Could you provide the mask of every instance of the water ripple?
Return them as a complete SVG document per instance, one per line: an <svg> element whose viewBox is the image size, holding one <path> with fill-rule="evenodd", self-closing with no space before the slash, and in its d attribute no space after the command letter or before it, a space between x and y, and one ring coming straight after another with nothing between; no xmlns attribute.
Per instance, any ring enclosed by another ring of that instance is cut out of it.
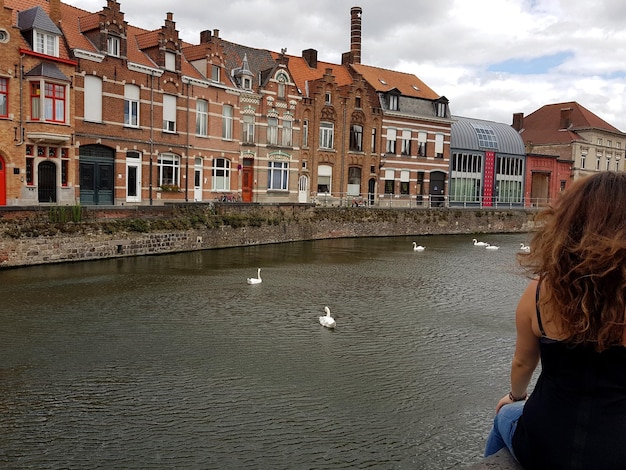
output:
<svg viewBox="0 0 626 470"><path fill-rule="evenodd" d="M1 468L254 469L264 468L307 469L446 469L478 461L497 399L507 390L508 365L514 345L514 307L526 281L516 270L514 257L523 235L491 236L502 248L493 254L471 245L471 236L426 237L417 241L428 248L419 254L411 251L411 238L331 240L88 263L0 271L0 293L4 307L0 337L0 464ZM317 321L327 304L338 322L335 331L322 328ZM244 282L261 265L263 283L252 287Z"/></svg>

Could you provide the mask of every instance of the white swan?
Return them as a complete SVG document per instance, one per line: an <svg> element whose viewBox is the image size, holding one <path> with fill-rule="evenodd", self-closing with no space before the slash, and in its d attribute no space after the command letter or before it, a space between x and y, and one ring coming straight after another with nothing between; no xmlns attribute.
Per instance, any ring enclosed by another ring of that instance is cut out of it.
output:
<svg viewBox="0 0 626 470"><path fill-rule="evenodd" d="M488 243L480 241L476 241L478 240L474 238L473 241L474 246L487 246L488 244Z"/></svg>
<svg viewBox="0 0 626 470"><path fill-rule="evenodd" d="M499 248L499 247L495 245L491 245L488 243L485 244L485 249L490 250L498 250Z"/></svg>
<svg viewBox="0 0 626 470"><path fill-rule="evenodd" d="M522 251L528 253L530 252L530 246L523 244L525 243L520 243L520 251Z"/></svg>
<svg viewBox="0 0 626 470"><path fill-rule="evenodd" d="M328 306L327 305L324 309L326 313L326 315L322 316L319 317L319 321L322 326L329 328L335 328L336 323L331 314L330 310Z"/></svg>
<svg viewBox="0 0 626 470"><path fill-rule="evenodd" d="M424 251L425 249L425 247L420 245L417 245L416 242L412 242L413 244L413 250L416 251Z"/></svg>
<svg viewBox="0 0 626 470"><path fill-rule="evenodd" d="M247 278L247 283L250 284L258 284L262 282L261 275L260 276L261 268L258 268L257 273L257 277L255 278Z"/></svg>

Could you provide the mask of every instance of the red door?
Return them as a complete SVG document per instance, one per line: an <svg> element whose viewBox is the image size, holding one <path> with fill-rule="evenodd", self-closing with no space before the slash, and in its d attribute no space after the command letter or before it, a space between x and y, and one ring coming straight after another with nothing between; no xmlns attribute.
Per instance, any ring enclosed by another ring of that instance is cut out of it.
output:
<svg viewBox="0 0 626 470"><path fill-rule="evenodd" d="M243 163L242 180L242 202L252 202L253 196L253 164L254 160L248 159L244 159Z"/></svg>
<svg viewBox="0 0 626 470"><path fill-rule="evenodd" d="M6 205L6 176L5 165L4 161L1 156L0 159L0 205L2 206Z"/></svg>

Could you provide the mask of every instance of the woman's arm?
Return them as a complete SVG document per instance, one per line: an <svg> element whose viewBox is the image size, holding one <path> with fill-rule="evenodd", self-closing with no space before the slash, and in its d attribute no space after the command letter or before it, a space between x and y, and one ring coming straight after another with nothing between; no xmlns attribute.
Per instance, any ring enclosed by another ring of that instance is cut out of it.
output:
<svg viewBox="0 0 626 470"><path fill-rule="evenodd" d="M538 364L540 356L539 337L533 328L533 320L536 316L535 298L537 286L537 281L531 281L522 295L518 304L516 311L516 325L517 335L516 346L511 368L511 393L502 398L498 403L496 410L497 413L502 406L525 398L527 394L527 388L530 382L532 375Z"/></svg>

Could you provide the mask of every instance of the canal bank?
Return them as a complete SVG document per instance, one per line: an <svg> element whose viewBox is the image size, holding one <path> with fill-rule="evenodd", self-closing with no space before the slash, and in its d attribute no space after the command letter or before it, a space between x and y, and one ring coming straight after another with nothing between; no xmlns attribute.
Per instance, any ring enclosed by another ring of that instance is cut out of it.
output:
<svg viewBox="0 0 626 470"><path fill-rule="evenodd" d="M101 207L57 206L26 208L0 208L0 268L160 254L243 246L338 238L363 237L417 236L460 234L521 233L534 229L536 210L509 208L469 208L385 209L356 207L328 208L305 204L285 205L266 205L227 203L175 204L163 206Z"/></svg>

